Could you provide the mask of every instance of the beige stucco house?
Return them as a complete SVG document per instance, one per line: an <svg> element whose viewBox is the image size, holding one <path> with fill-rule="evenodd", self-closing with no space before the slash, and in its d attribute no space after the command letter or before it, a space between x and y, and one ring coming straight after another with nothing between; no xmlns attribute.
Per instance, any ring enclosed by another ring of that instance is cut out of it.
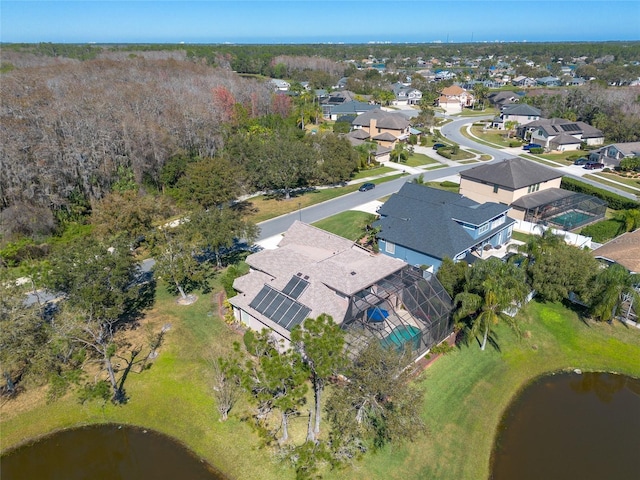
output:
<svg viewBox="0 0 640 480"><path fill-rule="evenodd" d="M473 106L475 101L473 94L462 88L456 85L455 85L444 88L441 92L441 94L437 101L438 102L438 106L444 109L446 113L453 114L462 112L463 108Z"/></svg>
<svg viewBox="0 0 640 480"><path fill-rule="evenodd" d="M354 130L362 130L368 134L371 140L377 142L381 147L393 148L398 141L404 141L409 138L410 132L410 125L409 121L404 115L395 113L387 112L380 109L375 109L357 116L352 122L352 126Z"/></svg>
<svg viewBox="0 0 640 480"><path fill-rule="evenodd" d="M564 229L570 230L603 218L607 203L594 197L561 189L562 172L522 158L517 157L496 163L486 164L461 172L460 194L481 203L488 202L504 203L511 206L509 216L517 220L522 220L533 223L551 223Z"/></svg>

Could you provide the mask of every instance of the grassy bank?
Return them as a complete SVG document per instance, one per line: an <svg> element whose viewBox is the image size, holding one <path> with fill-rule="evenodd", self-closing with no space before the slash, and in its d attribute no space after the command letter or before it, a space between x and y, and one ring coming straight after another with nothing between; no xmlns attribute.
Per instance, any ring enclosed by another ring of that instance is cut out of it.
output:
<svg viewBox="0 0 640 480"><path fill-rule="evenodd" d="M567 368L615 371L640 376L640 331L620 325L585 323L576 314L557 304L540 304L533 302L521 315L522 329L528 333L519 343L509 330L498 326L496 333L501 351L490 348L482 353L476 344L462 347L437 361L416 380L426 393L423 412L430 434L413 444L389 447L369 456L352 468L325 474L328 479L398 478L487 479L494 435L502 413L518 390L540 374ZM51 404L46 402L43 395L33 392L3 404L0 411L3 449L53 430L76 425L104 422L130 423L158 430L178 438L202 457L235 479L293 478L292 470L274 461L269 450L261 449L256 434L234 415L226 424L219 422L211 394L208 360L229 351L232 342L241 338L216 317L217 306L210 295L202 295L196 304L186 307L176 305L173 298L159 289L157 306L144 320L155 327L171 323L165 343L151 369L139 375L132 375L126 384L131 401L125 406L100 405L96 402L80 405L72 395ZM234 413L243 412L241 404Z"/></svg>

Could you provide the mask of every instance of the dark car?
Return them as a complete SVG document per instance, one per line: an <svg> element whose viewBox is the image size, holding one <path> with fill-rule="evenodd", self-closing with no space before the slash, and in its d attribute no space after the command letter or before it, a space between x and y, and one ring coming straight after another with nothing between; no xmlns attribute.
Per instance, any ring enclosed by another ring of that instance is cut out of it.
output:
<svg viewBox="0 0 640 480"><path fill-rule="evenodd" d="M604 164L602 163L594 162L590 162L586 164L585 164L583 168L586 169L592 170L595 169L599 169L604 168Z"/></svg>
<svg viewBox="0 0 640 480"><path fill-rule="evenodd" d="M589 161L586 157L581 157L576 160L575 159L574 165L584 165L590 162Z"/></svg>
<svg viewBox="0 0 640 480"><path fill-rule="evenodd" d="M534 148L542 148L542 145L533 143L526 144L528 145L523 146L523 150L530 150Z"/></svg>
<svg viewBox="0 0 640 480"><path fill-rule="evenodd" d="M449 145L442 143L436 143L433 145L433 149L435 150L438 150L440 148L446 147Z"/></svg>
<svg viewBox="0 0 640 480"><path fill-rule="evenodd" d="M359 191L364 192L362 191L367 191L375 188L375 184L373 183L365 183L360 186Z"/></svg>

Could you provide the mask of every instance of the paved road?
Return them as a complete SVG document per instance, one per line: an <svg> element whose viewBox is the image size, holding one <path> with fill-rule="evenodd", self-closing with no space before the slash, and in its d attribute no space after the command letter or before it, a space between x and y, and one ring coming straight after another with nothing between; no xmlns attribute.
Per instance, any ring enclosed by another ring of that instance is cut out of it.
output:
<svg viewBox="0 0 640 480"><path fill-rule="evenodd" d="M391 194L397 192L403 184L415 178L419 175L410 175L377 185L375 189L364 192L358 191L288 214L258 224L261 230L258 242L285 232L295 220L300 220L306 223L313 223L341 212L349 210L361 205ZM469 168L474 165L461 165L453 167L442 168L422 173L424 181L430 181L456 174L460 171ZM290 201L295 202L295 198Z"/></svg>

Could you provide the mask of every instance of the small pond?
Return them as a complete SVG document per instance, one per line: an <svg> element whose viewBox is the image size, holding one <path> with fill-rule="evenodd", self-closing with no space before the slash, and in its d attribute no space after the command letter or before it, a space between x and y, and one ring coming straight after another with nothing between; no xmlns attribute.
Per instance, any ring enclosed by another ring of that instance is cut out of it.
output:
<svg viewBox="0 0 640 480"><path fill-rule="evenodd" d="M59 431L32 444L23 446L2 457L0 464L0 477L4 480L50 480L100 479L109 480L169 479L192 480L222 480L226 478L199 459L182 445L164 435L148 430L133 427L114 425L99 425L82 428Z"/></svg>
<svg viewBox="0 0 640 480"><path fill-rule="evenodd" d="M640 380L624 376L605 373L562 373L541 378L526 388L507 410L500 426L492 458L492 480L564 480L569 479L592 480L613 479L620 480L640 478Z"/></svg>

